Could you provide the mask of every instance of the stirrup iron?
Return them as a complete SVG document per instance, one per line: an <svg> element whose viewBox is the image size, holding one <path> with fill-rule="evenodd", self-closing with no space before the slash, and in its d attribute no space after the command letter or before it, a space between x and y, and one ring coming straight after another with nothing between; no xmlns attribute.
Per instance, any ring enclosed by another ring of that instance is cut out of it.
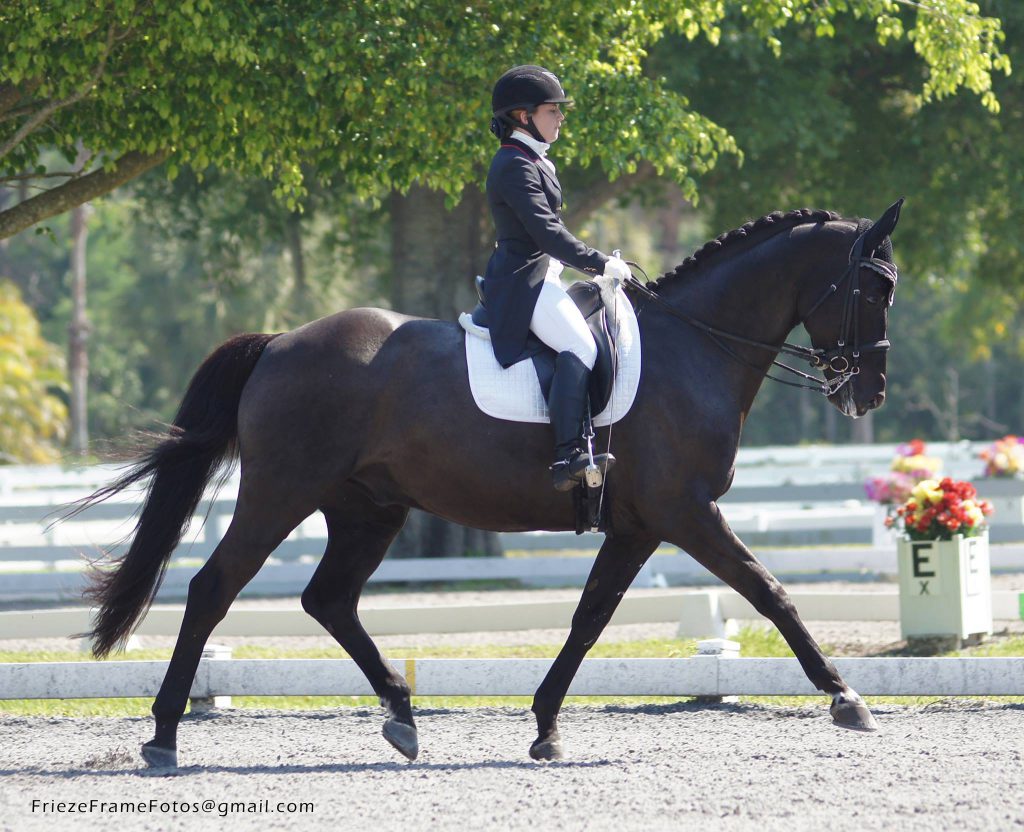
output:
<svg viewBox="0 0 1024 832"><path fill-rule="evenodd" d="M588 488L600 488L603 482L603 473L600 467L596 464L593 449L594 432L588 404L588 409L586 421L586 432L583 437L586 442L587 465L583 472L583 480Z"/></svg>
<svg viewBox="0 0 1024 832"><path fill-rule="evenodd" d="M599 488L607 470L615 464L615 457L610 454L599 454L593 457L589 456L586 451L576 451L570 458L556 462L548 468L553 473L554 486L557 491L570 491L583 481L588 487ZM596 486L592 485L591 477L596 474Z"/></svg>

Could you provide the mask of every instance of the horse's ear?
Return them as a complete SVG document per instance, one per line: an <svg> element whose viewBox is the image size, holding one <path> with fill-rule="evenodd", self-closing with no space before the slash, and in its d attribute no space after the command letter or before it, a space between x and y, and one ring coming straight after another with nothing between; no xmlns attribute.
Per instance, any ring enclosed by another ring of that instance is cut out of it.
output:
<svg viewBox="0 0 1024 832"><path fill-rule="evenodd" d="M901 197L885 211L881 218L866 231L864 241L863 252L868 253L873 252L879 248L884 240L891 235L897 224L902 206L905 200Z"/></svg>

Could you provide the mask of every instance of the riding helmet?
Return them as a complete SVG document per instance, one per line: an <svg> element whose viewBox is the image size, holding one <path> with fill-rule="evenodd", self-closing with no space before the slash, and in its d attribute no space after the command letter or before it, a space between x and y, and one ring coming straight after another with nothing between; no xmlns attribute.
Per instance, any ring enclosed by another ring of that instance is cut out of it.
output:
<svg viewBox="0 0 1024 832"><path fill-rule="evenodd" d="M492 94L492 110L494 117L491 123L491 131L500 139L506 137L517 124L507 117L512 110L525 109L531 114L540 105L546 103L571 104L572 102L566 95L557 76L542 67L534 65L523 65L514 67L503 74L495 84ZM532 114L528 121L527 130L539 141L544 141L533 124Z"/></svg>

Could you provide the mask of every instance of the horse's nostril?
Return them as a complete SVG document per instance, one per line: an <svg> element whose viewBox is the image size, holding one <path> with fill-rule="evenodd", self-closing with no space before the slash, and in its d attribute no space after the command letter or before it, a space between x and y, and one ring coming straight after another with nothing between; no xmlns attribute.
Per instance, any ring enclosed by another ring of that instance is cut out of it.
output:
<svg viewBox="0 0 1024 832"><path fill-rule="evenodd" d="M885 393L881 392L874 397L871 401L870 406L872 409L876 409L882 406L885 398Z"/></svg>

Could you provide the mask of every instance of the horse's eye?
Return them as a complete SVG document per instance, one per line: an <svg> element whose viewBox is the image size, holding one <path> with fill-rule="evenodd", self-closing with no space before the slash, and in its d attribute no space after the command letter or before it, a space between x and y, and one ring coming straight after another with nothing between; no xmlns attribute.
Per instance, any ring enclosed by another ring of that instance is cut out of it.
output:
<svg viewBox="0 0 1024 832"><path fill-rule="evenodd" d="M880 301L880 297L877 295L870 295L866 297L866 302L871 305L877 305Z"/></svg>

